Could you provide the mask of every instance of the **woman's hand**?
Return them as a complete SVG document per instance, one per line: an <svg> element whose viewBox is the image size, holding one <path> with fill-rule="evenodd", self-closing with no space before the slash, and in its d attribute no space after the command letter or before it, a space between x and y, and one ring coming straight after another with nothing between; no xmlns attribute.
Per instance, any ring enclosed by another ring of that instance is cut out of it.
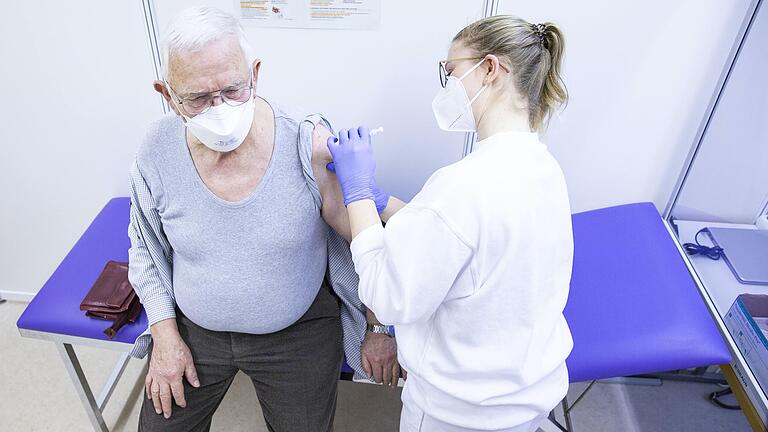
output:
<svg viewBox="0 0 768 432"><path fill-rule="evenodd" d="M381 190L375 182L374 182L372 190L374 195L374 199L378 213L382 216L382 220L386 222L385 215L384 216L385 209L387 209L390 203L391 195ZM326 168L330 171L335 173L335 166L333 162L327 164ZM391 214L387 214L387 218L389 217L401 208L403 208L399 204L397 208L393 208ZM402 203L401 201L397 200L398 202Z"/></svg>
<svg viewBox="0 0 768 432"><path fill-rule="evenodd" d="M356 129L341 130L338 137L328 137L327 144L333 158L333 164L331 168L335 171L342 189L345 205L362 200L376 200L375 192L377 188L375 184L375 163L369 130L364 125Z"/></svg>

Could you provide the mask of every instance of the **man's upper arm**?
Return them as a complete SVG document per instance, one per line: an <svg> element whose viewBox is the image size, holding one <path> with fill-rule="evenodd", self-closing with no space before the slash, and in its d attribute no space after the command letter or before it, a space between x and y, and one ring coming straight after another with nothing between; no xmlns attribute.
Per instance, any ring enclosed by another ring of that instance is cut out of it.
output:
<svg viewBox="0 0 768 432"><path fill-rule="evenodd" d="M128 232L131 243L129 250L129 279L146 310L150 325L163 320L175 317L175 302L164 285L170 283L169 276L170 271L162 243L152 226L153 222L159 224L159 217L156 212L149 189L136 163L133 164L130 175L131 197L130 221Z"/></svg>
<svg viewBox="0 0 768 432"><path fill-rule="evenodd" d="M332 135L328 129L323 125L319 125L314 128L312 139L312 163L313 173L318 185L323 202L321 211L324 219L330 226L348 241L351 241L351 235L348 216L344 203L343 194L339 183L335 174L327 170L326 165L333 160L327 146L327 139Z"/></svg>

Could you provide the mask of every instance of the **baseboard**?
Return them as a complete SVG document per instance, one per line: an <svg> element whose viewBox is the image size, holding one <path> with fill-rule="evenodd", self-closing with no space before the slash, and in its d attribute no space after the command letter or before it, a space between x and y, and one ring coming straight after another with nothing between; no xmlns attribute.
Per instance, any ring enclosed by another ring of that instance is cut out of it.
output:
<svg viewBox="0 0 768 432"><path fill-rule="evenodd" d="M12 291L0 290L0 298L10 301L26 302L30 302L34 297L35 293L24 292Z"/></svg>

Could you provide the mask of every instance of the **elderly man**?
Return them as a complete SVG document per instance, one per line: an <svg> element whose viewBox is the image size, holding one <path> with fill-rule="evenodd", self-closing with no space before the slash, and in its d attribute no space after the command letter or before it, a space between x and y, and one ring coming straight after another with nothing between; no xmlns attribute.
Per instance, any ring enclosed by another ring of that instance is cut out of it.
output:
<svg viewBox="0 0 768 432"><path fill-rule="evenodd" d="M252 378L269 431L326 431L332 428L342 352L342 320L345 344L353 347L356 364L349 363L377 381L395 385L399 375L394 339L369 311L367 332L364 311L341 316L360 316L359 322L340 319L339 299L332 293L333 275L328 265L333 235L349 238L349 227L338 182L325 166L331 160L325 145L330 129L313 125L306 157L302 158L300 123L276 106L255 95L261 60L252 60L245 33L235 18L214 8L192 8L184 11L171 22L163 46L164 80L153 83L174 111L151 126L131 171L132 202L129 232L131 240L129 277L148 313L150 328L133 349L136 356L151 350L139 430L186 431L208 430L215 411L238 370ZM342 299L343 307L351 309L354 302ZM357 339L347 336L356 332L366 337ZM384 207L389 197L379 194ZM312 188L320 191L313 199Z"/></svg>

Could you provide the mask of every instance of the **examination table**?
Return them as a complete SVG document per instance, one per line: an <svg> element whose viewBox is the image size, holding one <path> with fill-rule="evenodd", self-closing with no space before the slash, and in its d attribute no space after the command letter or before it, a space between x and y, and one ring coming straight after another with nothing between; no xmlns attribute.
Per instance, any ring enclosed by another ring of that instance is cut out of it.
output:
<svg viewBox="0 0 768 432"><path fill-rule="evenodd" d="M565 313L573 335L574 348L567 362L571 381L577 382L730 363L730 355L672 238L652 203L639 203L573 214L575 250L571 290ZM24 311L17 324L22 336L52 341L57 347L95 431L108 431L101 414L129 359L128 354L132 343L147 327L146 314L122 328L113 340L108 340L102 331L109 325L104 321L87 318L79 308L80 303L108 260L127 261L129 244L127 232L130 202L128 198L114 198L108 202ZM120 351L122 355L101 393L95 396L86 379L72 345L84 345ZM563 428L559 423L552 421L541 427L548 431ZM341 377L351 377L351 369L345 364L342 369ZM564 400L563 408L567 412L570 408Z"/></svg>

